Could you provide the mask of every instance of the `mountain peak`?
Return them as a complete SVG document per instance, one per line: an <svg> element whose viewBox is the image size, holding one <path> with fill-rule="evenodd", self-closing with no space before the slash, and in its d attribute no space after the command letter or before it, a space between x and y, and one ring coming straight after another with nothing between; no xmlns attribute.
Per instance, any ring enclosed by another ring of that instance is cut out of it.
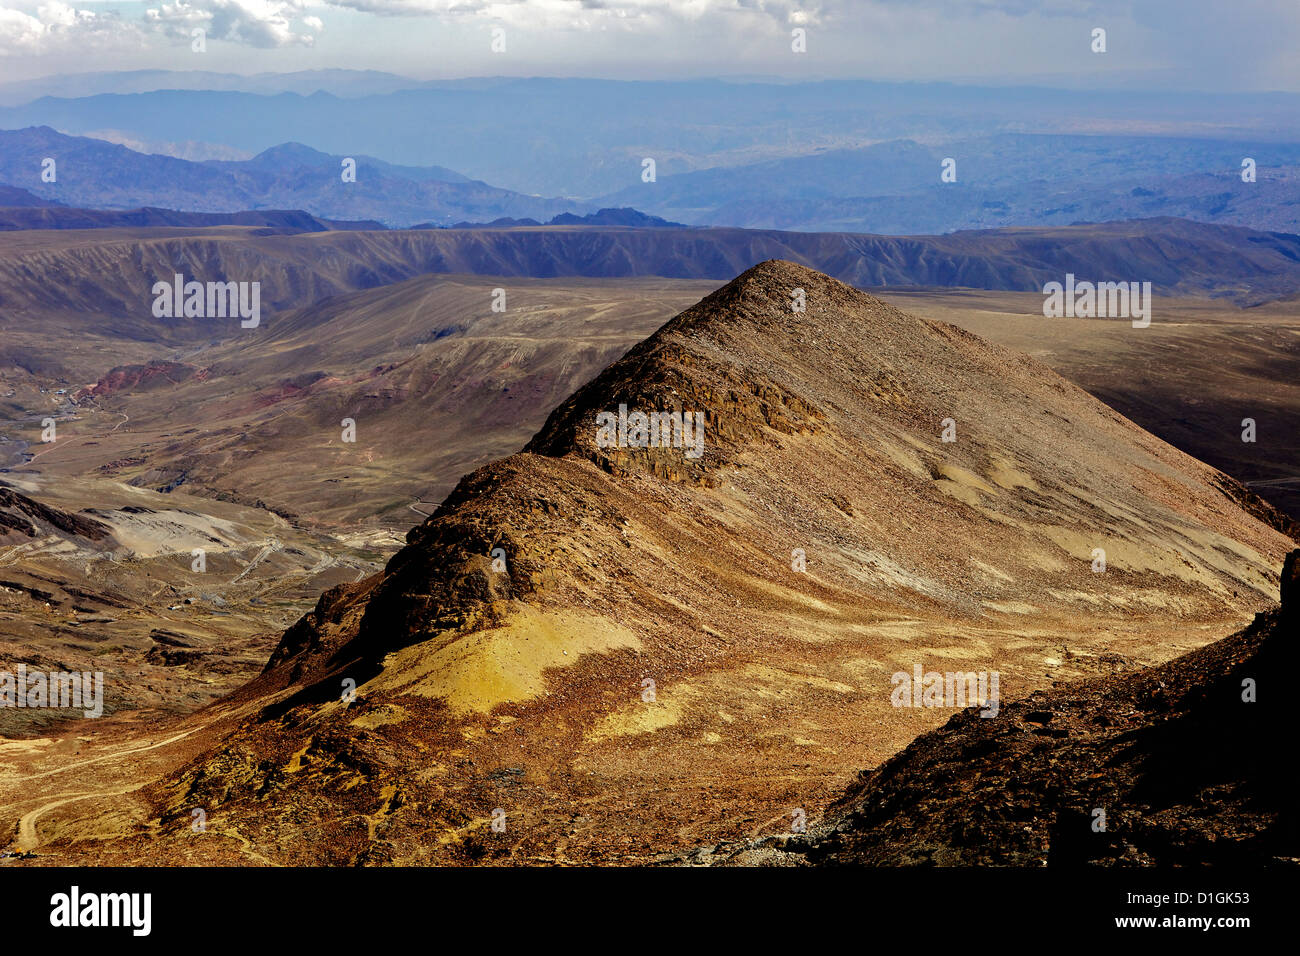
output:
<svg viewBox="0 0 1300 956"><path fill-rule="evenodd" d="M256 155L250 162L257 163L263 163L274 162L278 163L293 162L316 166L332 162L333 156L298 142L286 142L269 148Z"/></svg>
<svg viewBox="0 0 1300 956"><path fill-rule="evenodd" d="M1156 439L1038 363L940 323L922 321L795 263L764 261L670 321L560 406L524 451L468 473L377 576L329 590L314 610L285 633L268 670L246 695L264 694L265 707L168 781L164 831L187 834L190 806L216 807L253 839L266 839L310 811L338 819L401 793L379 847L364 828L309 848L305 861L378 852L425 861L430 828L457 833L484 802L482 767L545 768L549 790L514 794L529 842L560 838L595 792L615 794L641 842L712 812L687 797L666 806L652 768L697 775L705 795L741 779L807 774L810 750L840 772L881 764L931 718L900 713L890 696L891 674L919 666L998 671L1007 700L1029 693L1055 654L1072 674L1104 663L1107 654L1239 624L1244 613L1273 607L1288 539L1240 509L1223 488L1224 476ZM788 812L790 793L765 787L746 797L746 812L761 820ZM602 832L583 836L588 859L628 852ZM438 847L439 859L468 859L476 848L459 842ZM304 772L267 774L253 768L287 765L298 753ZM454 753L435 774L428 774L430 754ZM658 414L658 443L639 441ZM640 696L648 679L659 689L657 703ZM1095 549L1104 549L1110 565L1097 574ZM804 289L804 312L792 308L794 290ZM355 702L340 702L341 686L355 687Z"/></svg>
<svg viewBox="0 0 1300 956"><path fill-rule="evenodd" d="M726 293L729 300L736 301L742 299L768 303L776 313L802 319L805 315L815 319L816 311L808 307L808 299L817 299L820 310L856 304L874 309L891 309L883 301L817 270L789 260L773 258L758 263L718 290L718 294ZM796 303L802 306L802 310L796 309ZM802 298L797 295L800 289L803 293Z"/></svg>
<svg viewBox="0 0 1300 956"><path fill-rule="evenodd" d="M822 429L835 408L849 407L856 401L851 395L859 381L880 381L882 399L897 380L888 370L889 336L906 335L916 342L928 337L945 342L950 335L836 279L794 262L776 259L762 261L666 324L558 407L524 451L553 456L576 453L615 473L643 467L663 477L713 484L710 472L730 459L729 448L772 440L778 434L812 434ZM608 445L598 426L614 415L621 430L624 410L649 416L699 413L705 422L706 446L698 456L684 456L672 448L629 449ZM866 362L844 359L865 345L876 345Z"/></svg>
<svg viewBox="0 0 1300 956"><path fill-rule="evenodd" d="M667 220L661 217L649 215L631 207L602 208L593 213L580 216L570 213L561 213L550 220L549 225L576 225L621 226L664 228L685 228L684 224Z"/></svg>

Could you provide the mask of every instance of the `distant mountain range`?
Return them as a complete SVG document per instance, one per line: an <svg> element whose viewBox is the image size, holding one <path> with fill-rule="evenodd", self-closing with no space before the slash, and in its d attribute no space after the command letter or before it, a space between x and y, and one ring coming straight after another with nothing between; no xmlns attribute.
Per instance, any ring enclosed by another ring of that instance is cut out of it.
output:
<svg viewBox="0 0 1300 956"><path fill-rule="evenodd" d="M349 221L321 219L300 210L263 210L226 213L197 213L147 207L130 210L101 210L73 208L38 197L25 190L0 185L0 231L165 227L259 226L274 231L290 233L361 229L382 230L385 226L375 221Z"/></svg>
<svg viewBox="0 0 1300 956"><path fill-rule="evenodd" d="M702 80L681 82L490 78L424 82L382 73L333 71L249 75L136 71L0 85L0 128L46 127L151 153L149 196L138 178L74 196L38 189L28 151L4 160L0 181L73 205L94 207L157 206L197 211L295 207L329 219L374 219L395 226L553 217L627 205L684 224L923 235L1008 225L1051 225L1167 215L1300 233L1300 94L1132 94L851 81L791 83ZM336 189L342 157L358 159L358 180L347 193ZM200 170L182 174L163 164L163 155L195 161ZM955 160L955 182L940 181L941 163ZM1242 182L1242 161L1256 162L1256 181ZM125 159L106 157L105 174Z"/></svg>
<svg viewBox="0 0 1300 956"><path fill-rule="evenodd" d="M293 233L336 231L384 231L388 227L374 220L333 220L320 218L300 210L246 210L229 213L194 213L150 207L127 210L95 210L66 207L11 187L0 187L0 231L160 227L255 226L278 232ZM682 224L647 215L631 208L611 208L580 216L564 212L545 223L530 219L499 218L488 223L459 222L449 227L428 223L410 227L416 230L451 228L456 229L523 227L550 225L617 226L644 228L687 228Z"/></svg>
<svg viewBox="0 0 1300 956"><path fill-rule="evenodd" d="M306 96L322 91L341 96L358 96L382 94L423 85L420 81L381 71L334 69L324 69L286 73L262 73L248 76L199 70L187 71L145 70L68 74L0 84L0 106L17 106L42 97L61 97L72 98L103 94L130 94L166 90L197 90L236 91L267 95L293 93Z"/></svg>
<svg viewBox="0 0 1300 956"><path fill-rule="evenodd" d="M663 176L655 184L637 184L600 198L605 205L630 205L689 223L822 231L857 231L894 234L928 234L1012 225L1051 225L1168 216L1300 233L1300 143L1258 143L1145 136L1080 136L1003 134L927 147L906 139L861 148L829 150L791 158ZM1242 163L1247 157L1255 161L1255 182L1242 181ZM940 181L944 160L952 160L955 182Z"/></svg>
<svg viewBox="0 0 1300 956"><path fill-rule="evenodd" d="M635 208L649 215L619 223L604 219L591 224L662 225L674 223L814 231L927 234L1016 225L1052 225L1170 216L1300 233L1300 143L1274 143L1252 148L1256 181L1242 181L1241 166L1247 146L1226 141L1136 137L999 135L936 147L905 140L660 177L588 201L527 195L480 182L445 166L403 166L366 156L331 155L299 143L283 143L246 160L189 160L141 152L96 138L67 136L45 127L0 132L0 182L26 191L41 201L91 209L163 208L205 213L297 208L326 221L372 221L395 228L494 225L576 224L601 208ZM57 182L41 181L44 159L56 159ZM939 181L945 159L954 159L956 182ZM344 182L344 160L355 161L355 182ZM34 205L12 193L4 205Z"/></svg>
<svg viewBox="0 0 1300 956"><path fill-rule="evenodd" d="M486 223L463 222L454 224L451 228L478 228L523 227L547 225L558 226L578 225L595 226L619 226L643 228L686 228L684 224L645 214L631 207L603 208L587 215L580 216L569 213L561 213L545 224L532 219L517 219L505 217ZM411 227L417 229L434 228L433 224L423 224Z"/></svg>
<svg viewBox="0 0 1300 956"><path fill-rule="evenodd" d="M301 210L243 210L227 213L202 213L147 207L125 210L103 210L69 207L19 188L0 185L0 231L161 227L255 226L278 232L291 233L364 230L382 231L388 228L376 220L334 220L317 217ZM450 228L458 229L554 226L618 226L644 228L687 228L681 223L673 222L626 207L601 209L585 215L562 213L543 223L534 219L501 217L486 223L463 221L450 226L423 222L410 228L418 230Z"/></svg>
<svg viewBox="0 0 1300 956"><path fill-rule="evenodd" d="M442 167L403 167L365 156L335 157L296 143L282 144L245 161L192 161L142 153L97 139L64 135L46 126L0 132L0 182L28 191L43 200L92 209L154 207L209 213L269 209L304 209L314 216L334 220L374 220L388 226L408 226L420 221L444 226L459 221L486 221L506 216L548 219L561 213L594 211L594 204L529 196L487 185ZM54 159L55 182L44 182L41 176L45 159ZM344 181L346 158L355 161L355 181Z"/></svg>
<svg viewBox="0 0 1300 956"><path fill-rule="evenodd" d="M859 81L745 82L711 79L672 82L498 77L429 82L335 72L229 77L197 74L101 76L89 83L70 78L24 88L30 102L0 108L0 129L45 125L78 135L111 129L145 142L208 142L254 154L287 141L303 142L332 155L367 155L414 167L436 163L524 194L597 197L640 183L643 158L656 158L659 178L905 139L942 145L1006 133L1090 134L1102 150L1108 137L1203 137L1209 128L1219 140L1249 144L1295 141L1300 124L1300 95L1112 92Z"/></svg>

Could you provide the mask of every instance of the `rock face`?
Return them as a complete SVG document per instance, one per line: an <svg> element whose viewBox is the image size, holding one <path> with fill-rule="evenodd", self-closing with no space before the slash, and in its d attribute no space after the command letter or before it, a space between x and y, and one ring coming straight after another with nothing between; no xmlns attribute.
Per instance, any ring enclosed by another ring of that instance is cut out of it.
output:
<svg viewBox="0 0 1300 956"><path fill-rule="evenodd" d="M1291 617L1300 616L1300 548L1289 553L1285 560L1281 577L1280 600L1283 613Z"/></svg>
<svg viewBox="0 0 1300 956"><path fill-rule="evenodd" d="M644 862L666 849L740 837L801 807L823 806L864 766L874 766L947 717L944 711L893 706L891 674L919 665L999 672L1008 699L1043 681L1095 673L1111 659L1167 660L1171 641L1232 630L1272 603L1288 539L1243 511L1223 490L1219 473L1159 441L1035 361L944 324L926 322L805 267L772 260L756 266L665 325L557 407L524 451L467 474L378 576L328 591L314 610L286 632L266 672L238 696L239 725L150 790L159 813L153 855L238 852L237 845L189 839L190 808L203 805L280 862L355 863L549 859ZM616 424L623 413L702 415L704 442L639 446ZM505 834L487 826L496 808L510 818Z"/></svg>
<svg viewBox="0 0 1300 956"><path fill-rule="evenodd" d="M15 541L40 535L59 534L99 543L110 537L112 530L109 526L95 519L48 506L8 487L0 486L0 543L13 543L8 538L13 537Z"/></svg>

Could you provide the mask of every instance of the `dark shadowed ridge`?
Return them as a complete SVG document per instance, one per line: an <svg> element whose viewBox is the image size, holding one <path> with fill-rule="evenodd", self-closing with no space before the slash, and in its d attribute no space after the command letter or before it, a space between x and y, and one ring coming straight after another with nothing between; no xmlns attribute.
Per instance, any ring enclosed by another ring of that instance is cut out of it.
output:
<svg viewBox="0 0 1300 956"><path fill-rule="evenodd" d="M903 237L704 228L683 229L581 226L322 232L300 235L235 235L201 231L182 235L107 230L62 246L57 237L11 232L0 236L0 283L10 307L127 319L117 331L132 337L141 299L149 302L153 281L174 274L176 262L203 263L195 278L208 281L237 277L260 281L263 311L303 307L341 293L385 285L428 274L613 278L647 276L727 281L764 259L793 261L860 288L915 287L960 287L1040 292L1047 281L1063 281L1068 272L1081 277L1129 276L1152 282L1152 294L1224 297L1244 306L1294 295L1300 280L1300 237L1175 220L1146 220L1090 226L990 231L923 237ZM61 279L71 269L97 276L96 283L71 285ZM157 336L157 323L143 323L148 337ZM87 215L78 211L48 210L56 215Z"/></svg>
<svg viewBox="0 0 1300 956"><path fill-rule="evenodd" d="M258 235L307 233L356 230L381 230L386 227L373 220L346 221L322 219L300 210L254 210L226 213L183 212L174 210L147 207L125 210L96 210L71 208L38 200L33 203L6 203L4 193L0 191L0 231L98 229L123 228L249 226L262 228Z"/></svg>

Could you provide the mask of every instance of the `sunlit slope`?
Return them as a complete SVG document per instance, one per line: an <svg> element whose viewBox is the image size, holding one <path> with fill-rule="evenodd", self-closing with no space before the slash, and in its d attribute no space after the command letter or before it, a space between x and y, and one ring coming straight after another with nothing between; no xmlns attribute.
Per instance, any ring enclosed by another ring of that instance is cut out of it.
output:
<svg viewBox="0 0 1300 956"><path fill-rule="evenodd" d="M148 791L159 830L114 845L133 858L184 861L246 858L245 842L276 862L645 860L662 851L784 826L793 806L814 810L865 766L874 766L949 713L891 706L891 675L900 669L997 670L1008 698L1049 680L1165 659L1224 634L1272 602L1287 539L1236 506L1220 474L1149 435L1042 365L955 328L914 318L826 276L787 262L764 262L677 317L563 402L522 452L469 473L377 577L328 591L313 612L286 632L266 674L236 699L245 708L262 696L262 711ZM628 410L702 413L705 440L697 458L685 447L600 447L597 416ZM223 837L196 842L188 830L194 806L221 818ZM510 821L504 834L489 826L497 809ZM806 312L791 310L795 289L803 289Z"/></svg>

